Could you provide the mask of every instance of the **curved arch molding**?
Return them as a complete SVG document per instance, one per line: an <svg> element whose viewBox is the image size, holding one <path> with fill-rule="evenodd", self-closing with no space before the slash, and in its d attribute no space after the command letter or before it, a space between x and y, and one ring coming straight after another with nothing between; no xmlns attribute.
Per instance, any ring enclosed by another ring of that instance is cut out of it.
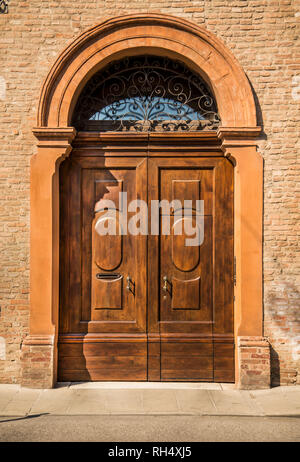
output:
<svg viewBox="0 0 300 462"><path fill-rule="evenodd" d="M91 28L82 34L63 51L53 66L43 86L40 98L37 122L39 126L65 127L69 125L75 103L82 88L89 78L109 62L124 56L149 53L163 55L179 59L201 74L205 80L209 82L215 94L223 126L238 127L252 127L256 125L256 114L255 105L250 85L244 72L239 64L232 54L216 36L204 28L182 19L166 15L152 14L139 14L131 16L124 16L111 19Z"/></svg>

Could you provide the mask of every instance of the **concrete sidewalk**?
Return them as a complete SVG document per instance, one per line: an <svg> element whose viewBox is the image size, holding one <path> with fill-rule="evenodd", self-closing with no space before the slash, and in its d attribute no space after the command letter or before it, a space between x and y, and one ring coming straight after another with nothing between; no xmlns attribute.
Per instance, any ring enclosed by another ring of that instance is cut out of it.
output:
<svg viewBox="0 0 300 462"><path fill-rule="evenodd" d="M103 383L96 382L92 383L72 383L58 384L57 388L49 390L41 390L22 388L17 385L0 385L0 416L57 415L188 415L223 416L300 416L300 386L279 387L266 390L235 390L234 385L226 384L182 383Z"/></svg>

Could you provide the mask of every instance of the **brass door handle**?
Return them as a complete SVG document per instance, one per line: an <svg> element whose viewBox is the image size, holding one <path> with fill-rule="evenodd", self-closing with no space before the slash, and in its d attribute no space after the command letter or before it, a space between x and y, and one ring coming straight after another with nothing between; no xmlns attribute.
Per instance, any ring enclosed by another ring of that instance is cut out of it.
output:
<svg viewBox="0 0 300 462"><path fill-rule="evenodd" d="M134 297L135 295L135 284L134 280L132 280L130 276L127 276L126 280L127 282L126 290L132 294Z"/></svg>
<svg viewBox="0 0 300 462"><path fill-rule="evenodd" d="M165 292L169 291L168 290L168 281L167 276L164 276L163 279L164 282L163 287L162 287Z"/></svg>

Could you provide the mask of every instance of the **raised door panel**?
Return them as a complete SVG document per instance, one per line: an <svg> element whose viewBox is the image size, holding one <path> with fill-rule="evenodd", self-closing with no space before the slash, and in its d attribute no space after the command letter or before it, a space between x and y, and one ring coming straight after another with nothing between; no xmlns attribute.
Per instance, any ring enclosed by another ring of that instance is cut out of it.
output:
<svg viewBox="0 0 300 462"><path fill-rule="evenodd" d="M182 228L182 240L176 242L175 247L177 259L174 259L174 245L173 234L160 237L160 279L162 287L160 291L159 316L160 328L160 333L178 333L199 335L212 333L213 311L212 289L213 283L212 239L212 217L202 217L204 228L204 240L201 245L187 246L186 241L192 237L187 235ZM196 217L187 218L196 222Z"/></svg>
<svg viewBox="0 0 300 462"><path fill-rule="evenodd" d="M98 316L98 310L109 310L113 309L118 310L123 310L123 301L124 279L122 275L118 274L109 275L98 273L94 276L94 281L92 281L92 291L91 304L92 320L97 320Z"/></svg>
<svg viewBox="0 0 300 462"><path fill-rule="evenodd" d="M172 295L171 310L197 310L201 309L201 277L199 276L194 279L184 280L172 278Z"/></svg>

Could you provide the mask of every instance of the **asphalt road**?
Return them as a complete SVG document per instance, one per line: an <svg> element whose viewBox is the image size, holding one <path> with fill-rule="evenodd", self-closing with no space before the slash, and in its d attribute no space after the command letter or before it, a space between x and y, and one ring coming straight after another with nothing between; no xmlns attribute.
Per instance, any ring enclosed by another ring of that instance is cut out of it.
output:
<svg viewBox="0 0 300 462"><path fill-rule="evenodd" d="M80 416L66 416L38 415L26 417L0 417L0 442L7 442L136 442L157 442L161 441L168 442L212 442L216 441L225 442L277 442L300 441L300 418L288 417L259 417L197 416Z"/></svg>

